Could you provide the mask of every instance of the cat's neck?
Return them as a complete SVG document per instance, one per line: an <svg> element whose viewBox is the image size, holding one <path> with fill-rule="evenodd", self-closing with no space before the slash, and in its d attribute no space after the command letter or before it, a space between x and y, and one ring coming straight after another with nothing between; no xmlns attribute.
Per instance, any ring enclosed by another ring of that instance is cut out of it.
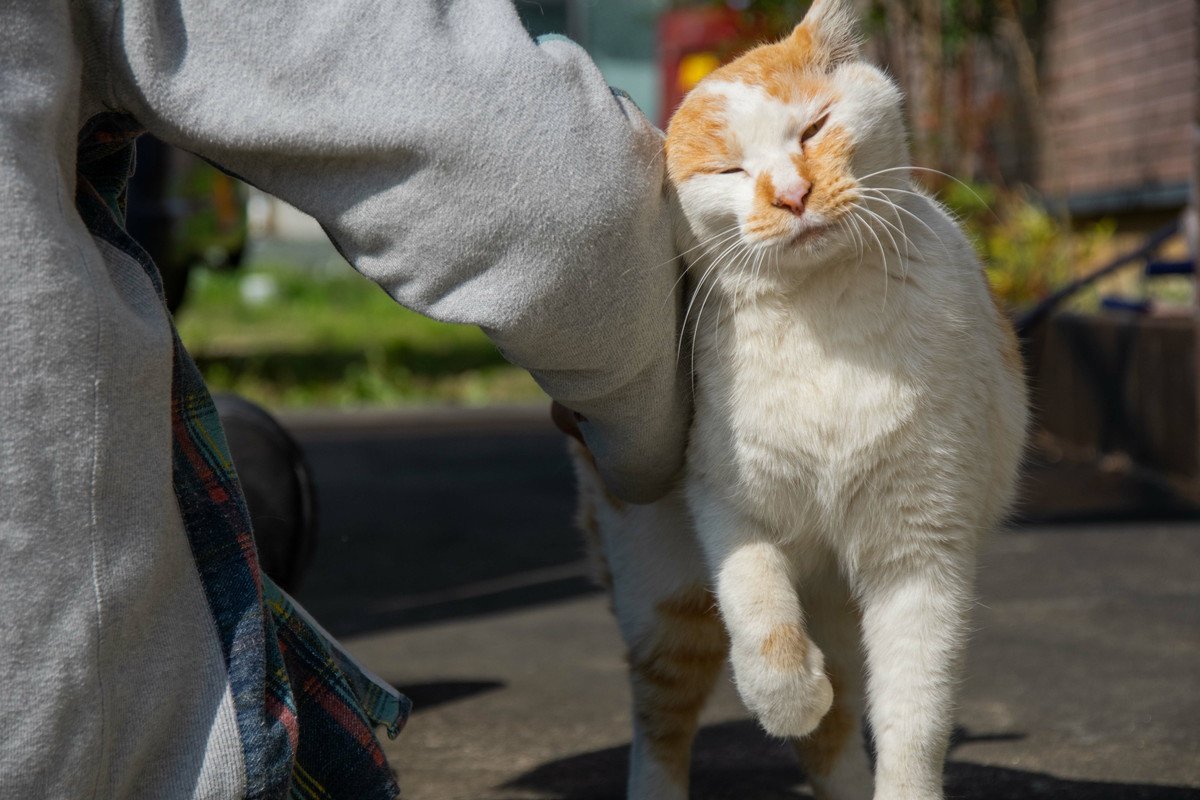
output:
<svg viewBox="0 0 1200 800"><path fill-rule="evenodd" d="M907 311L913 292L923 293L922 272L928 272L929 265L910 254L889 249L860 251L840 247L827 253L815 254L802 262L781 265L768 257L742 268L712 271L706 281L697 287L697 294L706 299L711 295L710 305L719 301L725 313L778 314L826 317L839 314L868 314L879 322L899 322ZM695 267L706 270L713 265L701 262Z"/></svg>

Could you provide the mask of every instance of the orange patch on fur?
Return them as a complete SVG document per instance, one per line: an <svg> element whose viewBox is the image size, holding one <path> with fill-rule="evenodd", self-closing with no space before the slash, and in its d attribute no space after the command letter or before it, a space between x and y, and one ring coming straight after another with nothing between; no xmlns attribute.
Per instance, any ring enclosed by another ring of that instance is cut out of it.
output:
<svg viewBox="0 0 1200 800"><path fill-rule="evenodd" d="M755 187L755 201L758 203L773 204L776 198L776 192L772 178L769 174L763 173L758 177Z"/></svg>
<svg viewBox="0 0 1200 800"><path fill-rule="evenodd" d="M837 673L827 665L826 673L833 687L834 697L832 706L815 731L808 736L793 743L805 767L810 773L825 777L831 773L856 726L856 722L851 711L846 705Z"/></svg>
<svg viewBox="0 0 1200 800"><path fill-rule="evenodd" d="M718 171L731 165L734 155L727 133L724 99L716 95L691 92L671 119L666 139L667 169L670 178L676 185L698 173Z"/></svg>
<svg viewBox="0 0 1200 800"><path fill-rule="evenodd" d="M780 41L757 46L710 74L705 80L721 80L738 82L759 86L771 96L784 102L789 102L818 93L823 86L826 62L820 50L816 48L810 32L802 25L793 35Z"/></svg>
<svg viewBox="0 0 1200 800"><path fill-rule="evenodd" d="M789 211L775 207L776 191L770 175L765 173L758 175L755 186L755 192L752 210L745 223L745 229L748 234L765 239L780 237L788 233L792 228L793 214Z"/></svg>
<svg viewBox="0 0 1200 800"><path fill-rule="evenodd" d="M659 624L648 639L632 648L629 656L634 697L634 708L653 755L674 782L681 786L687 785L691 746L700 712L727 652L728 646L724 628L716 612L715 600L707 588L696 586L664 600L657 605Z"/></svg>
<svg viewBox="0 0 1200 800"><path fill-rule="evenodd" d="M807 634L798 624L791 623L775 626L764 640L760 650L761 654L769 665L778 669L789 670L798 670L805 667L810 644Z"/></svg>
<svg viewBox="0 0 1200 800"><path fill-rule="evenodd" d="M830 127L804 147L806 151L793 157L797 172L811 184L807 206L810 210L833 214L856 185L850 169L850 161L853 150L851 137L843 127Z"/></svg>

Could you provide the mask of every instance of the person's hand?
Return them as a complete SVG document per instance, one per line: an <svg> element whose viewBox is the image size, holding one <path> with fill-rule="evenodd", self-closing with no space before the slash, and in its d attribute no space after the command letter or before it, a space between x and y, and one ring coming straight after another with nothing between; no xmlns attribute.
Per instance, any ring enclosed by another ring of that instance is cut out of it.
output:
<svg viewBox="0 0 1200 800"><path fill-rule="evenodd" d="M574 438L586 446L578 424L581 420L586 422L586 418L556 401L552 401L550 411L553 422L562 432Z"/></svg>

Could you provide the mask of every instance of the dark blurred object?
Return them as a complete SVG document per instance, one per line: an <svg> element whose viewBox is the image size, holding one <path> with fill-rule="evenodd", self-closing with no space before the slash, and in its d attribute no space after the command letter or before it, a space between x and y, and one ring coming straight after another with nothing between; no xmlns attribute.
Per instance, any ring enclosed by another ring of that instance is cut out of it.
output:
<svg viewBox="0 0 1200 800"><path fill-rule="evenodd" d="M1180 230L1174 221L1147 237L1135 248L1052 293L1018 318L1017 326L1029 374L1041 449L1058 461L1123 463L1125 472L1163 487L1154 500L1158 506L1169 496L1171 508L1200 505L1200 376L1200 319L1193 313L1156 309L1153 303L1125 296L1104 296L1100 313L1083 314L1060 310L1065 302L1100 279L1121 270L1140 269L1145 280L1164 275L1195 274L1193 263L1159 258L1159 252Z"/></svg>
<svg viewBox="0 0 1200 800"><path fill-rule="evenodd" d="M168 308L173 312L179 307L185 295L189 275L192 267L233 268L240 264L247 240L246 190L244 185L194 155L171 147L147 134L138 138L135 173L129 182L127 220L127 231L147 250L162 274Z"/></svg>
<svg viewBox="0 0 1200 800"><path fill-rule="evenodd" d="M261 569L287 592L294 593L312 560L317 538L315 493L309 468L298 445L286 430L264 409L236 395L218 394L214 399L251 516Z"/></svg>
<svg viewBox="0 0 1200 800"><path fill-rule="evenodd" d="M1179 221L1172 221L1149 236L1135 249L1119 256L1107 264L1079 277L1040 300L1034 307L1021 315L1017 322L1017 334L1023 340L1029 339L1043 322L1066 301L1102 278L1133 265L1143 265L1144 272L1149 276L1161 274L1183 274L1181 267L1177 264L1170 270L1161 265L1168 262L1155 261L1155 256L1165 243L1179 232Z"/></svg>
<svg viewBox="0 0 1200 800"><path fill-rule="evenodd" d="M1037 426L1049 450L1056 450L1062 459L1070 461L1114 460L1128 464L1130 470L1158 477L1191 503L1200 502L1200 384L1196 371L1200 322L1194 315L1161 316L1130 311L1104 311L1094 314L1056 313L1039 326L1024 344L1027 353Z"/></svg>

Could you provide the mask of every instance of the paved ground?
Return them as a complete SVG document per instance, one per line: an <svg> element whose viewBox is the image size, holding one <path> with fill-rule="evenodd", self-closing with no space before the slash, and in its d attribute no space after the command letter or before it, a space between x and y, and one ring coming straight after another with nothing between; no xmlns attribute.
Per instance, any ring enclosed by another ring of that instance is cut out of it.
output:
<svg viewBox="0 0 1200 800"><path fill-rule="evenodd" d="M628 703L621 647L602 596L591 590L571 523L571 476L557 435L536 415L513 413L288 418L310 457L318 485L322 528L317 560L299 597L373 668L410 694L418 708L407 730L387 747L410 800L595 799L621 797L628 740ZM1102 512L1109 521L1069 524L1025 524L994 538L986 554L969 667L949 774L950 796L970 800L1050 798L1057 800L1200 800L1200 521L1113 521L1121 495L1114 488L1086 501L1091 518ZM707 712L695 756L693 797L705 799L772 800L805 796L801 776L786 749L757 732L725 680ZM1033 479L1041 495L1057 473L1043 469ZM1070 517L1069 501L1041 516Z"/></svg>

